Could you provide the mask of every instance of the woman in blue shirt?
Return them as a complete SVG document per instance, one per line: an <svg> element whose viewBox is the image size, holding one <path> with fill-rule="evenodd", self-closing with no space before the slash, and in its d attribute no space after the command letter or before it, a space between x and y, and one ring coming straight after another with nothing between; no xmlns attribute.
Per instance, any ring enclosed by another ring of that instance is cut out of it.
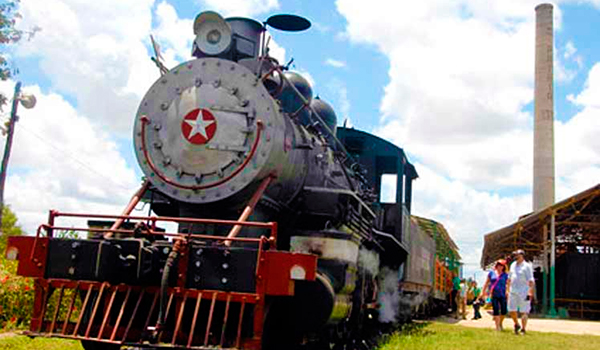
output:
<svg viewBox="0 0 600 350"><path fill-rule="evenodd" d="M503 258L496 262L494 270L490 271L486 280L481 297L484 301L487 294L491 295L491 299L493 308L493 315L497 332L498 331L503 331L502 323L507 313L507 293L508 295L507 286L508 275L506 272L506 262ZM489 286L489 292L487 291Z"/></svg>

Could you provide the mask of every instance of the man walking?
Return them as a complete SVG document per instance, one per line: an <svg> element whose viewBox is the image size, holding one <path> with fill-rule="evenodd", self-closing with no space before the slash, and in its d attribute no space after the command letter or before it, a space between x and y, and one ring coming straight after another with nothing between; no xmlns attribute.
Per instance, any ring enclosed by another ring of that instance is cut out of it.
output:
<svg viewBox="0 0 600 350"><path fill-rule="evenodd" d="M525 335L528 317L531 307L531 300L533 299L534 285L533 270L531 264L525 261L524 257L525 253L520 249L513 253L516 259L510 266L508 287L509 291L508 310L514 322L514 331L518 336L519 332ZM517 311L521 313L521 325L519 324Z"/></svg>

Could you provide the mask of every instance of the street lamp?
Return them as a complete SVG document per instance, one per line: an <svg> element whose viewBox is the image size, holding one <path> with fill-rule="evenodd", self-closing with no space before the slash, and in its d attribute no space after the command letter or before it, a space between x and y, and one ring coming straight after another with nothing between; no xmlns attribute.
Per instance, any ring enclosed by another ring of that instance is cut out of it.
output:
<svg viewBox="0 0 600 350"><path fill-rule="evenodd" d="M12 145L15 124L18 119L17 112L19 101L25 108L30 109L34 107L36 103L36 99L34 95L30 94L21 93L21 82L17 82L15 87L10 118L9 122L6 129L7 138L1 165L0 174L0 235L3 233L1 223L2 225L4 201L4 190L9 158Z"/></svg>

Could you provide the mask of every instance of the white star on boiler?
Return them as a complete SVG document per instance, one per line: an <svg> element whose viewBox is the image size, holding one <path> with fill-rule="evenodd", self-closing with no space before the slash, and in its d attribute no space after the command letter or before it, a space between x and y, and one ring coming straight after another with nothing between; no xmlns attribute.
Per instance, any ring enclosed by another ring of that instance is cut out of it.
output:
<svg viewBox="0 0 600 350"><path fill-rule="evenodd" d="M198 113L196 120L185 120L186 123L192 127L192 129L186 138L190 139L196 135L197 134L201 134L206 140L207 138L206 128L215 122L215 120L211 120L207 121L203 119L202 113Z"/></svg>

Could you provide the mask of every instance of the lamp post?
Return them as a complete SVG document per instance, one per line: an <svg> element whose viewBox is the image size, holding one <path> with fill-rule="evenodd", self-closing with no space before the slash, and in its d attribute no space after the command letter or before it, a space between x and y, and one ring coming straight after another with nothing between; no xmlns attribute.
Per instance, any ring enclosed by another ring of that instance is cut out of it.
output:
<svg viewBox="0 0 600 350"><path fill-rule="evenodd" d="M21 82L17 82L15 87L10 117L6 132L7 134L7 138L3 156L0 171L0 235L3 234L1 223L2 225L4 202L4 193L5 183L9 159L13 140L15 124L18 118L17 113L19 101L25 108L29 109L34 107L36 103L36 98L32 95L21 93Z"/></svg>

